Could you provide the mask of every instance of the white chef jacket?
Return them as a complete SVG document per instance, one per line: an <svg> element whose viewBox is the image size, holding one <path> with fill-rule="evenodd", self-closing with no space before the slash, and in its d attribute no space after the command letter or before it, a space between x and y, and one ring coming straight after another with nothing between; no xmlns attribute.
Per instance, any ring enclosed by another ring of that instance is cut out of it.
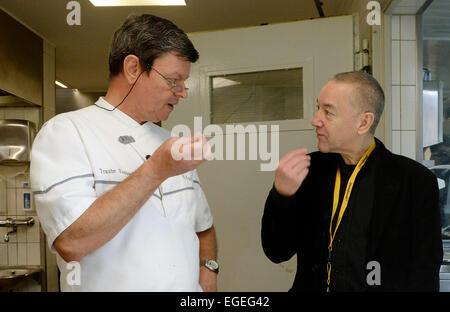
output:
<svg viewBox="0 0 450 312"><path fill-rule="evenodd" d="M45 123L33 142L30 176L38 216L51 248L54 253L53 242L58 236L84 213L95 200L113 188L133 172L170 136L169 132L150 122L141 125L120 110L107 111L94 106L58 115ZM199 242L196 233L212 227L213 219L206 198L200 186L196 170L166 179L130 221L114 238L82 259L79 264L67 263L57 254L57 260L61 273L61 287L63 291L202 291L199 282ZM110 109L114 108L101 97L95 104Z"/></svg>

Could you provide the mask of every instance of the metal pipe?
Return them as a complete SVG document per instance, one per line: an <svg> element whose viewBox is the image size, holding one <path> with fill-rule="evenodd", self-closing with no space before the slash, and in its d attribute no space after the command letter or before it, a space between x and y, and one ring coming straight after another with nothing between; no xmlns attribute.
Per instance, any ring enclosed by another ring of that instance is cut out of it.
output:
<svg viewBox="0 0 450 312"><path fill-rule="evenodd" d="M4 220L0 220L0 227L6 227L25 226L30 226L34 225L34 221L33 217L27 217L29 218L21 219L16 219L8 218Z"/></svg>
<svg viewBox="0 0 450 312"><path fill-rule="evenodd" d="M16 219L8 218L5 220L0 220L0 227L10 227L14 228L12 230L7 232L4 236L4 242L9 242L9 235L17 232L17 226L30 226L34 225L34 220L31 216L27 218L23 219Z"/></svg>
<svg viewBox="0 0 450 312"><path fill-rule="evenodd" d="M9 235L13 233L17 233L17 227L15 226L14 225L13 230L7 232L4 236L4 242L9 242Z"/></svg>
<svg viewBox="0 0 450 312"><path fill-rule="evenodd" d="M0 220L0 227L11 227L12 225L13 218L12 220L12 218L8 218L5 220Z"/></svg>
<svg viewBox="0 0 450 312"><path fill-rule="evenodd" d="M21 225L25 226L29 226L34 225L34 219L31 217L24 219L19 219L13 220L13 225L17 226L21 226Z"/></svg>

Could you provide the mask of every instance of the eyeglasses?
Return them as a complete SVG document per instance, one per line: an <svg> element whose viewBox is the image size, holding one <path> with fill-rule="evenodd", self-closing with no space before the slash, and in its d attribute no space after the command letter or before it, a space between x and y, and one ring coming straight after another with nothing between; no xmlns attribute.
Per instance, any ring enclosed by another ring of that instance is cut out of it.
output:
<svg viewBox="0 0 450 312"><path fill-rule="evenodd" d="M171 84L171 91L174 93L178 93L184 91L182 90L186 90L186 92L190 89L186 87L175 83L175 81L171 79L166 78L166 77L153 67L149 67L152 69L160 75L160 76Z"/></svg>

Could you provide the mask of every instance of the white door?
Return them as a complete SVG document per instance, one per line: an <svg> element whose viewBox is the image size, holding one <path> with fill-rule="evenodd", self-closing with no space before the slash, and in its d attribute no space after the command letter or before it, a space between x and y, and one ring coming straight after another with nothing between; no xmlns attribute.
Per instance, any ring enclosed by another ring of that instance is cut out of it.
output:
<svg viewBox="0 0 450 312"><path fill-rule="evenodd" d="M195 33L189 35L200 55L200 59L192 66L189 84L189 97L178 104L169 119L162 125L170 131L175 125L182 124L188 125L194 132L194 116L201 116L203 128L211 123L210 78L218 75L291 68L301 68L303 75L303 119L251 122L242 125L279 125L279 157L298 147L307 147L309 151L315 151L317 143L313 128L310 123L315 111L317 96L322 86L336 73L353 70L353 16L337 17L219 31ZM214 160L201 165L199 169L200 180L213 213L218 242L220 270L218 281L219 291L286 291L291 287L296 271L296 257L285 263L279 264L271 263L265 256L262 249L260 236L262 215L266 198L273 182L274 171L260 171L262 160L229 160L226 156L223 160ZM224 134L224 141L230 137ZM272 144L268 135L268 145Z"/></svg>

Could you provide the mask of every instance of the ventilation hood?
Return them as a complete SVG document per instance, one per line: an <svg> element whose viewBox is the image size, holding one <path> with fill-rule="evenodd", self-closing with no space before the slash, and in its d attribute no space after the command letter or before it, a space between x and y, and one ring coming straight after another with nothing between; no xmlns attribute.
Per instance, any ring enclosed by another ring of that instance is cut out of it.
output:
<svg viewBox="0 0 450 312"><path fill-rule="evenodd" d="M39 106L35 104L16 96L5 91L1 89L0 90L0 107L39 107Z"/></svg>

